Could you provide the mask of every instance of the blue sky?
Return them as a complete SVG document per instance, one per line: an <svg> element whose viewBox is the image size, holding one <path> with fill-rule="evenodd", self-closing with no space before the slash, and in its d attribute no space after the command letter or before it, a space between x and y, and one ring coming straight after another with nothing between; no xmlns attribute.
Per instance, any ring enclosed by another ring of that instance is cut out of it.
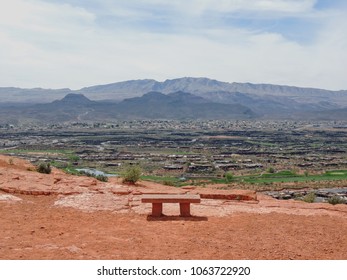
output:
<svg viewBox="0 0 347 280"><path fill-rule="evenodd" d="M173 1L153 0L83 0L18 0L4 1L0 0L0 57L2 64L0 71L0 86L39 87L54 88L69 87L75 89L91 85L108 83L132 79L152 78L160 81L186 76L211 78L229 82L244 82L281 84L332 89L347 89L347 81L344 68L347 63L347 1L343 0L177 0Z"/></svg>

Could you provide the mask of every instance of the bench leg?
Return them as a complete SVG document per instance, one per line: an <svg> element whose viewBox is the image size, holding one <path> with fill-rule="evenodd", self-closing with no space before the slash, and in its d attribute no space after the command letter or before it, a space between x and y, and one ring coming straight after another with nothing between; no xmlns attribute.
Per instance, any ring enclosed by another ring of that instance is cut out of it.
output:
<svg viewBox="0 0 347 280"><path fill-rule="evenodd" d="M191 216L190 213L190 203L180 203L180 216L187 217Z"/></svg>
<svg viewBox="0 0 347 280"><path fill-rule="evenodd" d="M152 216L154 217L158 217L162 216L162 203L152 203Z"/></svg>

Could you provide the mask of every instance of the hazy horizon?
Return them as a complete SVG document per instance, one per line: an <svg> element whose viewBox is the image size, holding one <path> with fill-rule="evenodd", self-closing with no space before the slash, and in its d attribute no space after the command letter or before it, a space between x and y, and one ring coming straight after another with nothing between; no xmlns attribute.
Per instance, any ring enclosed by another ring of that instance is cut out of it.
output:
<svg viewBox="0 0 347 280"><path fill-rule="evenodd" d="M86 85L79 88L59 87L47 87L47 88L39 86L30 87L24 88L26 87L12 86L0 86L0 88L9 88L30 89L37 89L54 90L58 90L67 89L73 91L77 91L81 90L85 88L96 86L101 86L114 84L126 82L137 81L153 80L160 83L164 83L166 81L170 81L174 80L187 78L200 79L205 79L215 80L219 82L232 84L233 83L241 83L241 82L235 81L231 82L213 79L211 79L207 77L178 77L178 78L159 80L148 78L140 79L136 79L117 81L108 83L100 84ZM263 85L270 85L279 86L290 87L319 89L331 91L343 91L347 90L347 87L346 89L342 88L337 90L326 88L321 88L306 86L300 86L285 84L262 83L242 82L242 83L246 84Z"/></svg>

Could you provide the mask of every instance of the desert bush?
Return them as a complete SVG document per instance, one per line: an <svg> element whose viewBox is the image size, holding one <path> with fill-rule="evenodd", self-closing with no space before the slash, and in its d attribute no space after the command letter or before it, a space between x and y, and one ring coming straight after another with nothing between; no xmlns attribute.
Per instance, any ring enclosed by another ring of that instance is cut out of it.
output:
<svg viewBox="0 0 347 280"><path fill-rule="evenodd" d="M303 197L303 201L309 203L313 203L315 200L316 196L314 192L312 192L307 194Z"/></svg>
<svg viewBox="0 0 347 280"><path fill-rule="evenodd" d="M168 180L164 180L163 183L164 185L171 186L175 186L176 185L174 181Z"/></svg>
<svg viewBox="0 0 347 280"><path fill-rule="evenodd" d="M94 177L96 178L96 179L103 182L108 182L108 177L104 175L98 175Z"/></svg>
<svg viewBox="0 0 347 280"><path fill-rule="evenodd" d="M344 204L345 202L346 201L342 198L336 195L334 196L333 196L329 198L328 197L328 201L327 199L328 203L332 204L333 205L340 204Z"/></svg>
<svg viewBox="0 0 347 280"><path fill-rule="evenodd" d="M40 163L37 167L37 171L40 173L46 174L50 174L51 172L51 167L50 163Z"/></svg>
<svg viewBox="0 0 347 280"><path fill-rule="evenodd" d="M142 171L142 169L137 165L133 166L129 166L125 169L123 177L124 177L123 180L124 183L131 183L135 184L140 178Z"/></svg>
<svg viewBox="0 0 347 280"><path fill-rule="evenodd" d="M267 172L272 174L275 173L275 169L273 167L269 167L267 170Z"/></svg>
<svg viewBox="0 0 347 280"><path fill-rule="evenodd" d="M80 160L80 157L76 155L70 155L69 158L70 161L75 162Z"/></svg>
<svg viewBox="0 0 347 280"><path fill-rule="evenodd" d="M227 183L228 183L232 181L234 176L232 172L226 172L224 176Z"/></svg>

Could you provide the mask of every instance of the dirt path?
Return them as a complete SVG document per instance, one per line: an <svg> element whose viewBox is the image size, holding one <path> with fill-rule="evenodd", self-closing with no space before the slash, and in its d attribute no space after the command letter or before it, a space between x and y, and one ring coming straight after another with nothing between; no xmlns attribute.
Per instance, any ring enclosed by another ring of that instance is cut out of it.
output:
<svg viewBox="0 0 347 280"><path fill-rule="evenodd" d="M55 196L25 196L21 195L22 202L6 203L0 203L1 224L0 231L0 259L347 259L347 222L345 217L337 217L325 215L317 215L311 216L276 213L263 214L259 213L238 213L225 217L192 218L166 217L158 219L150 219L147 215L129 214L116 214L110 211L99 211L88 213L71 208L54 207Z"/></svg>

